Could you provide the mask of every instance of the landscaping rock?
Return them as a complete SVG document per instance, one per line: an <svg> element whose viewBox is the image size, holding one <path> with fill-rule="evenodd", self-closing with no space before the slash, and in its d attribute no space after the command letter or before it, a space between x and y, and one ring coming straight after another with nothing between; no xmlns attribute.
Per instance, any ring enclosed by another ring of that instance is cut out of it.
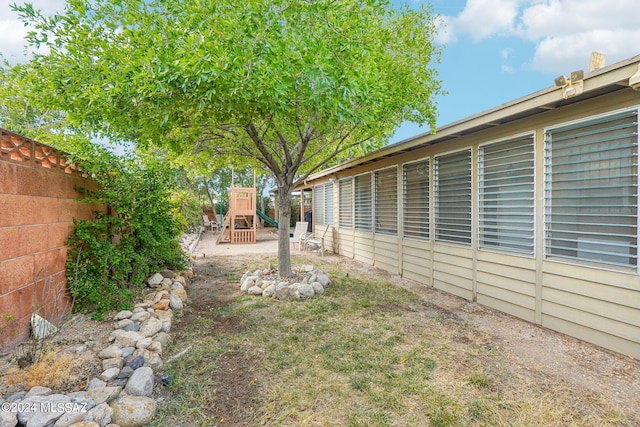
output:
<svg viewBox="0 0 640 427"><path fill-rule="evenodd" d="M104 402L91 409L87 414L84 419L84 421L93 421L97 423L101 427L106 427L107 424L111 423L114 410L105 402Z"/></svg>
<svg viewBox="0 0 640 427"><path fill-rule="evenodd" d="M153 288L159 286L164 278L161 273L156 273L147 279L147 284L151 287Z"/></svg>
<svg viewBox="0 0 640 427"><path fill-rule="evenodd" d="M131 361L126 364L132 369L135 370L143 366L145 362L145 360L144 356L140 355L132 355Z"/></svg>
<svg viewBox="0 0 640 427"><path fill-rule="evenodd" d="M14 402L24 398L27 393L27 391L22 391L15 393L10 396L7 398L6 399L7 402ZM1 398L0 400L1 402Z"/></svg>
<svg viewBox="0 0 640 427"><path fill-rule="evenodd" d="M164 366L164 365L159 355L146 349L137 349L134 353L135 357L140 355L144 357L144 366L151 367L154 371L161 370Z"/></svg>
<svg viewBox="0 0 640 427"><path fill-rule="evenodd" d="M311 285L315 293L316 294L320 295L324 293L324 288L321 283L316 281L317 282L312 282Z"/></svg>
<svg viewBox="0 0 640 427"><path fill-rule="evenodd" d="M64 405L71 402L71 399L62 394L51 394L49 395L35 395L25 398L19 402L18 407L17 418L20 423L32 427L43 427L49 425L53 425L56 420L62 416L64 412L55 410L43 412L40 408L55 408L60 404Z"/></svg>
<svg viewBox="0 0 640 427"><path fill-rule="evenodd" d="M119 321L123 320L128 319L133 315L132 311L126 310L122 310L115 315L113 319L115 321Z"/></svg>
<svg viewBox="0 0 640 427"><path fill-rule="evenodd" d="M112 421L121 427L141 427L150 423L155 415L156 411L156 402L151 398L143 396L131 396L125 395L112 402L110 406L113 410Z"/></svg>
<svg viewBox="0 0 640 427"><path fill-rule="evenodd" d="M259 270L244 273L240 281L241 285L241 291L251 295L261 295L267 297L271 297L282 300L299 300L313 297L317 295L321 295L325 292L325 288L330 285L330 280L327 274L321 270L316 270L314 266L309 264L296 267L293 269L296 274L289 281L285 280L274 281L278 270L272 269ZM259 287L262 292L257 291Z"/></svg>
<svg viewBox="0 0 640 427"><path fill-rule="evenodd" d="M104 359L102 362L102 367L103 371L109 370L110 369L115 368L119 370L122 368L123 364L123 358L119 357L113 357L115 358Z"/></svg>
<svg viewBox="0 0 640 427"><path fill-rule="evenodd" d="M151 337L162 330L163 326L162 321L157 318L151 317L143 322L140 326L139 333L144 337Z"/></svg>
<svg viewBox="0 0 640 427"><path fill-rule="evenodd" d="M150 345L146 349L157 354L161 356L162 354L162 344L158 341L152 341Z"/></svg>
<svg viewBox="0 0 640 427"><path fill-rule="evenodd" d="M125 331L118 335L115 339L114 343L121 348L126 347L135 347L137 342L145 337L140 332L130 331Z"/></svg>
<svg viewBox="0 0 640 427"><path fill-rule="evenodd" d="M108 403L115 399L119 395L122 390L122 387L102 387L92 389L87 392L90 398L94 401L96 405L103 403Z"/></svg>
<svg viewBox="0 0 640 427"><path fill-rule="evenodd" d="M150 277L147 283L157 289L147 295L144 302L136 304L133 310L122 310L113 317L115 328L109 336L111 344L99 351L97 355L103 370L99 378L92 378L88 383L85 391L72 392L67 394L53 394L50 388L38 386L5 398L9 402L17 402L27 409L36 406L55 408L49 412L36 411L16 413L0 410L0 427L14 427L18 426L33 427L111 427L144 426L151 422L156 413L156 402L150 398L153 392L155 377L164 366L161 357L163 348L170 340L169 332L172 322L174 309L183 309L187 298L185 278L166 269L160 277L156 274ZM80 354L88 353L95 343L89 343L64 350ZM169 385L169 376L162 375L164 385ZM111 419L117 411L117 421ZM160 285L166 290L156 291Z"/></svg>
<svg viewBox="0 0 640 427"><path fill-rule="evenodd" d="M119 373L120 369L115 367L113 367L106 370L100 374L99 378L104 381L108 382L115 378Z"/></svg>
<svg viewBox="0 0 640 427"><path fill-rule="evenodd" d="M10 412L0 411L0 427L15 427L18 423L17 413Z"/></svg>
<svg viewBox="0 0 640 427"><path fill-rule="evenodd" d="M52 394L52 389L47 387L39 386L34 386L25 394L24 399L26 399L33 396L47 396Z"/></svg>
<svg viewBox="0 0 640 427"><path fill-rule="evenodd" d="M183 301L180 296L179 297L176 293L172 292L170 295L170 308L174 310L181 310L184 308L183 303Z"/></svg>
<svg viewBox="0 0 640 427"><path fill-rule="evenodd" d="M94 389L106 387L106 383L98 378L94 378L89 381L89 382L86 388L87 391Z"/></svg>
<svg viewBox="0 0 640 427"><path fill-rule="evenodd" d="M268 286L263 290L262 295L266 297L273 297L276 291L276 285L274 284L272 284Z"/></svg>
<svg viewBox="0 0 640 427"><path fill-rule="evenodd" d="M127 379L131 377L133 375L134 371L130 366L126 366L121 369L119 375L118 373L117 379Z"/></svg>
<svg viewBox="0 0 640 427"><path fill-rule="evenodd" d="M262 290L259 286L253 286L247 290L247 293L250 295L262 295L263 291Z"/></svg>
<svg viewBox="0 0 640 427"><path fill-rule="evenodd" d="M162 270L160 273L164 278L173 279L177 276L176 275L174 271L167 269Z"/></svg>
<svg viewBox="0 0 640 427"><path fill-rule="evenodd" d="M141 323L145 321L151 317L150 313L144 309L140 309L141 311L134 313L130 319L134 322Z"/></svg>
<svg viewBox="0 0 640 427"><path fill-rule="evenodd" d="M157 312L158 318L162 323L163 324L162 329L163 332L167 333L170 331L172 324L173 315L173 311L169 310L164 310L166 311L161 311Z"/></svg>
<svg viewBox="0 0 640 427"><path fill-rule="evenodd" d="M147 337L138 341L136 345L136 348L146 348L151 344L152 340L152 338L151 337Z"/></svg>
<svg viewBox="0 0 640 427"><path fill-rule="evenodd" d="M302 283L297 286L298 293L299 292L301 297L304 298L309 298L314 296L315 294L313 287L310 284L306 283Z"/></svg>
<svg viewBox="0 0 640 427"><path fill-rule="evenodd" d="M66 412L53 424L53 427L67 427L74 424L82 421L87 416L88 410L80 411L81 410L75 411L76 410L72 411Z"/></svg>
<svg viewBox="0 0 640 427"><path fill-rule="evenodd" d="M126 385L124 390L128 394L134 396L151 396L153 390L154 380L154 373L151 368L142 366L140 369L135 370Z"/></svg>
<svg viewBox="0 0 640 427"><path fill-rule="evenodd" d="M127 346L129 347L126 347L122 348L122 353L121 357L125 358L126 357L130 355L132 355L135 350L135 347Z"/></svg>
<svg viewBox="0 0 640 427"><path fill-rule="evenodd" d="M69 427L101 427L97 422L93 421L81 421L70 425Z"/></svg>
<svg viewBox="0 0 640 427"><path fill-rule="evenodd" d="M116 325L115 325L117 329L124 329L125 327L134 323L130 318L125 318L127 319L123 319L116 322Z"/></svg>
<svg viewBox="0 0 640 427"><path fill-rule="evenodd" d="M124 327L123 330L127 331L131 331L138 332L140 329L140 325L139 323L131 322Z"/></svg>
<svg viewBox="0 0 640 427"><path fill-rule="evenodd" d="M162 346L166 346L170 341L170 335L165 332L161 331L152 337L154 341L158 341Z"/></svg>

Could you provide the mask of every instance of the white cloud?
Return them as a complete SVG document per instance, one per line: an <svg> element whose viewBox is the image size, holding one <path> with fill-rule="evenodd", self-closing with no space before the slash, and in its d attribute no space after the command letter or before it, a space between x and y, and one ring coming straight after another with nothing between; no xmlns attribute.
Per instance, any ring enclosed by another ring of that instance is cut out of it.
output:
<svg viewBox="0 0 640 427"><path fill-rule="evenodd" d="M599 29L571 34L544 38L537 44L534 57L528 65L529 68L549 73L562 74L567 74L571 71L578 69L588 70L591 52L595 51L605 54L607 65L640 54L640 48L631 41L640 40L640 29L631 30L627 29L611 30L603 30Z"/></svg>
<svg viewBox="0 0 640 427"><path fill-rule="evenodd" d="M607 64L640 54L640 47L634 42L640 39L640 29L636 17L637 0L617 0L613 1L591 0L547 0L525 8L515 34L536 43L535 56L527 66L533 69L549 73L564 74L576 69L587 69L591 52L596 51L605 54Z"/></svg>
<svg viewBox="0 0 640 427"><path fill-rule="evenodd" d="M517 2L512 0L468 0L465 7L453 22L454 29L461 29L472 37L473 41L479 41L496 34L511 32L514 25L514 21L517 16L518 12Z"/></svg>
<svg viewBox="0 0 640 427"><path fill-rule="evenodd" d="M515 37L533 44L535 53L525 67L551 74L564 73L577 69L587 69L591 51L604 53L608 64L639 54L640 27L637 18L638 0L468 0L463 10L456 16L446 16L447 30L445 41L457 41L464 33L476 42L482 41L493 37Z"/></svg>

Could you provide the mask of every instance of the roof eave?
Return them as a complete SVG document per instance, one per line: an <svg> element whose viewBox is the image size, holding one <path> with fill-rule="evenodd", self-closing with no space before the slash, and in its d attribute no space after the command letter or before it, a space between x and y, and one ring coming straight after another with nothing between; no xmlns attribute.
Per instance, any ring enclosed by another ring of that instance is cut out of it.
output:
<svg viewBox="0 0 640 427"><path fill-rule="evenodd" d="M628 80L637 71L640 60L640 55L628 59L594 71L584 76L583 82L584 88L582 94L566 99L564 98L562 88L554 86L538 91L499 106L443 126L434 134L428 132L411 137L395 144L389 145L356 159L351 160L311 175L306 181L312 181L369 163L434 144L441 143L489 128L539 114L629 87Z"/></svg>

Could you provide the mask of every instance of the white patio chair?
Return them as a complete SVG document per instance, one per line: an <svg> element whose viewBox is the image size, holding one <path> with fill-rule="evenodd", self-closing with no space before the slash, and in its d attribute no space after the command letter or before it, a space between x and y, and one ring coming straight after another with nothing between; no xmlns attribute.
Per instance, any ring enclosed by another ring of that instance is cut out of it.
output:
<svg viewBox="0 0 640 427"><path fill-rule="evenodd" d="M304 240L310 234L307 232L308 226L308 222L297 222L292 236L290 238L290 243L295 247L296 242L298 245L298 250L301 251Z"/></svg>
<svg viewBox="0 0 640 427"><path fill-rule="evenodd" d="M319 248L321 255L324 255L325 250L324 240L330 226L326 224L319 236L310 236L304 241L304 245L305 249L311 249L312 246L316 246Z"/></svg>

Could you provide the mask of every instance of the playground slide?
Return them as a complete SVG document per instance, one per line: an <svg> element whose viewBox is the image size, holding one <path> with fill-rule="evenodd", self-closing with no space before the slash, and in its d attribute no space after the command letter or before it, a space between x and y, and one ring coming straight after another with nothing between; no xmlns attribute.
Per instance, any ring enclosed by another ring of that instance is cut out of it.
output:
<svg viewBox="0 0 640 427"><path fill-rule="evenodd" d="M256 209L256 212L258 216L271 225L277 228L278 228L278 222L275 221L260 210Z"/></svg>

